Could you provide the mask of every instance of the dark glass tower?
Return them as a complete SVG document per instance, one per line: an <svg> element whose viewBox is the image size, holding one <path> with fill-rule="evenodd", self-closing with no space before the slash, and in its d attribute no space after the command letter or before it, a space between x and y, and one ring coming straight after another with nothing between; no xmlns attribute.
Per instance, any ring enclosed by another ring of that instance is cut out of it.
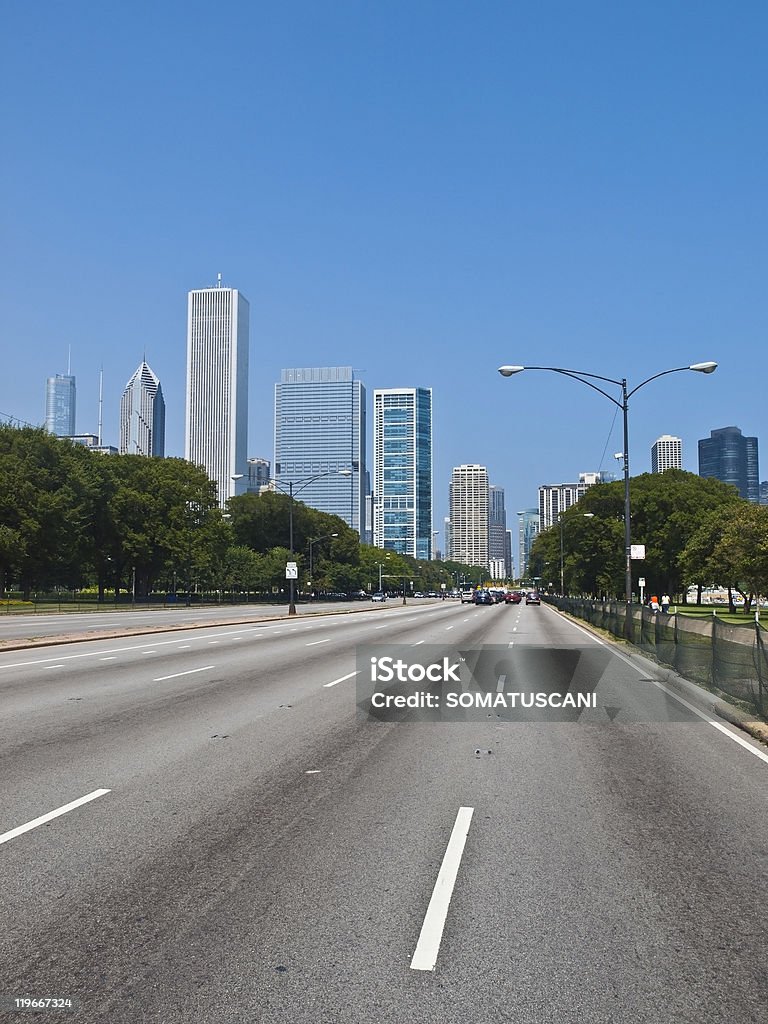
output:
<svg viewBox="0 0 768 1024"><path fill-rule="evenodd" d="M760 500L759 487L758 442L757 437L745 437L739 428L731 426L711 431L710 438L698 440L699 476L710 477L735 486L742 498L756 503Z"/></svg>

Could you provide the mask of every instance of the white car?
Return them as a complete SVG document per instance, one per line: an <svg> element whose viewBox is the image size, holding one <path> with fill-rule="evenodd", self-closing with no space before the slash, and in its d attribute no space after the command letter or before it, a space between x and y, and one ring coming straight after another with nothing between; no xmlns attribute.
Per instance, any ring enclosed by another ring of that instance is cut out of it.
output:
<svg viewBox="0 0 768 1024"><path fill-rule="evenodd" d="M384 602L386 599L386 595L382 592L377 592L372 595L371 600L373 602Z"/></svg>

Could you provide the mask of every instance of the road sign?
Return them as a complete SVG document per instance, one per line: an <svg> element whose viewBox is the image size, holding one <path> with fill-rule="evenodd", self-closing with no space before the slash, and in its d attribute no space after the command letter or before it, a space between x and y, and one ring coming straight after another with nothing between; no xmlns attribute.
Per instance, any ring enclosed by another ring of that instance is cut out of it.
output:
<svg viewBox="0 0 768 1024"><path fill-rule="evenodd" d="M638 586L643 589L646 585L646 581L644 577L640 577L638 580Z"/></svg>
<svg viewBox="0 0 768 1024"><path fill-rule="evenodd" d="M290 561L286 563L285 579L298 579L298 566L296 561L291 562Z"/></svg>
<svg viewBox="0 0 768 1024"><path fill-rule="evenodd" d="M645 544L634 544L630 546L630 557L634 560L644 560L646 556Z"/></svg>

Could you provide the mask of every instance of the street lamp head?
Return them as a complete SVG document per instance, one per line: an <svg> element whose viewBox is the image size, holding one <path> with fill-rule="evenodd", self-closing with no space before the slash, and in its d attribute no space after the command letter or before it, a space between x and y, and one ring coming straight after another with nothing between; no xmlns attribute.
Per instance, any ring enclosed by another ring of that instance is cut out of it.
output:
<svg viewBox="0 0 768 1024"><path fill-rule="evenodd" d="M522 371L526 368L524 366L508 365L504 365L498 368L498 372L505 377L509 377Z"/></svg>
<svg viewBox="0 0 768 1024"><path fill-rule="evenodd" d="M584 513L582 514L584 518L594 518L596 514L592 513Z"/></svg>
<svg viewBox="0 0 768 1024"><path fill-rule="evenodd" d="M352 470L346 468L338 471L338 475L341 475L345 477L350 477L352 474Z"/></svg>
<svg viewBox="0 0 768 1024"><path fill-rule="evenodd" d="M689 370L709 374L713 373L717 369L718 363L709 361L711 362L705 362L693 364L688 367Z"/></svg>
<svg viewBox="0 0 768 1024"><path fill-rule="evenodd" d="M244 474L240 473L231 476L231 480L233 481L237 481L244 478Z"/></svg>

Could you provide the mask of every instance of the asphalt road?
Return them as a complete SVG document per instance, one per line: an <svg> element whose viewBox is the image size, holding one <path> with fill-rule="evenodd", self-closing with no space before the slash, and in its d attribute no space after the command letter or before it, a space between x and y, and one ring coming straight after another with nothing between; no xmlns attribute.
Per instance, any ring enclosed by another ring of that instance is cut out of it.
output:
<svg viewBox="0 0 768 1024"><path fill-rule="evenodd" d="M92 1022L299 1022L602 1024L743 1024L766 1021L768 922L762 903L768 862L768 754L729 727L714 727L675 701L641 671L547 607L471 607L440 603L354 615L202 629L0 654L0 877L2 881L0 973L6 1020L18 1019L9 998L72 998L75 1008L64 1019ZM471 654L484 644L496 694L513 684L558 691L560 663L577 675L591 665L597 707L561 720L493 708L420 720L420 711L400 711L384 721L356 709L356 686L373 650L393 642L416 663L422 651ZM36 819L88 795L92 799L24 831Z"/></svg>
<svg viewBox="0 0 768 1024"><path fill-rule="evenodd" d="M0 615L0 643L26 638L59 637L74 634L114 633L122 630L129 631L221 622L253 621L264 618L288 617L288 604L211 605L200 607L175 606L133 609L124 606L119 610L105 609L80 612L15 613L11 615ZM373 607L370 602L351 601L335 602L323 602L297 604L297 616L367 611ZM434 599L410 599L408 603L418 606L434 603ZM390 608L401 605L401 598L393 597L384 606Z"/></svg>

